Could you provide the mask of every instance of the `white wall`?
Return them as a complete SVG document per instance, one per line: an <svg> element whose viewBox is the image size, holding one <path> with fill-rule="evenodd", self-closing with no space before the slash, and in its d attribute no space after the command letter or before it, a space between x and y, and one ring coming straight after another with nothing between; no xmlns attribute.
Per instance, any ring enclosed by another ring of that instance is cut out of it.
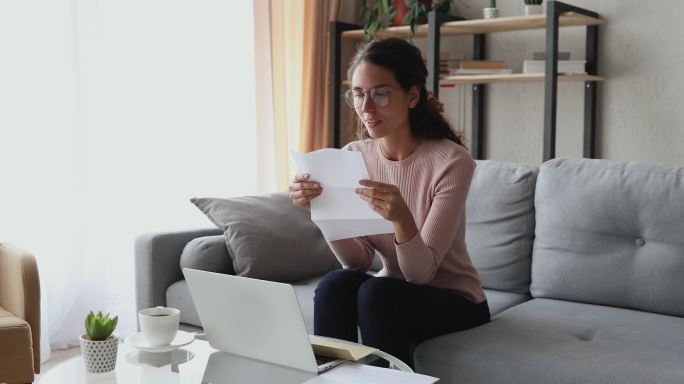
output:
<svg viewBox="0 0 684 384"><path fill-rule="evenodd" d="M258 193L257 159L255 74L251 2L138 0L35 0L0 2L0 240L16 244L37 256L41 283L43 353L48 352L46 335L54 348L78 344L84 317L90 309L119 315L117 333L123 336L135 330L133 238L142 233L192 227L211 228L211 222L188 200L195 196L226 197Z"/></svg>
<svg viewBox="0 0 684 384"><path fill-rule="evenodd" d="M684 109L679 106L684 94L684 45L680 42L684 34L684 3L678 0L661 0L651 3L633 0L566 0L567 3L598 12L607 22L599 31L599 73L607 78L599 87L598 95L597 144L598 156L602 158L656 162L684 165ZM487 92L486 137L485 154L489 158L533 164L540 164L542 156L543 106L543 83L527 84L504 84L490 85ZM583 83L564 83L559 85L558 111L557 156L581 156L584 94ZM545 38L543 30L488 34L488 58L505 60L516 72L521 71L522 61L531 57L532 52L544 50ZM467 137L470 129L470 85L463 89L440 89L440 99L446 103L448 117L456 126L465 127ZM584 59L585 27L561 28L560 49L571 52L573 58ZM465 58L471 57L473 37L450 37L443 40L442 51L447 50ZM482 10L490 1L484 0L454 0L458 12L467 18L481 18ZM502 0L497 3L502 16L523 15L523 0ZM425 42L416 41L419 46Z"/></svg>

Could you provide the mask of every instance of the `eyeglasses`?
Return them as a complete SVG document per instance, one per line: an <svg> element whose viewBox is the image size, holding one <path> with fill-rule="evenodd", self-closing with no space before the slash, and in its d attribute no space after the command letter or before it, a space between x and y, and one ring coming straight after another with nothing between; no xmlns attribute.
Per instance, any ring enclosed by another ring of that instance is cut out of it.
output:
<svg viewBox="0 0 684 384"><path fill-rule="evenodd" d="M369 91L363 91L356 89L351 89L344 92L344 97L348 106L355 108L361 108L363 104L366 94L368 94L374 104L378 107L384 107L388 105L391 91L399 88L391 88L382 86L382 87L371 88Z"/></svg>

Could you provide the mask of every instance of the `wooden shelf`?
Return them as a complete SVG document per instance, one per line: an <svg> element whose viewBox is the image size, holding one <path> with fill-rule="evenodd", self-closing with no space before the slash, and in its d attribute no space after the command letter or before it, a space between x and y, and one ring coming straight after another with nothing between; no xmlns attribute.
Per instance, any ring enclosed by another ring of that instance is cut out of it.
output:
<svg viewBox="0 0 684 384"><path fill-rule="evenodd" d="M463 35L482 34L500 32L537 29L545 28L546 24L546 15L534 15L530 16L521 16L503 17L491 19L481 19L447 22L441 25L440 34L444 36ZM573 12L568 12L561 15L559 19L560 27L581 26L598 25L607 23L603 19L591 17ZM379 38L394 37L404 38L411 36L410 30L410 26L397 26L395 27L390 27L376 33ZM363 29L357 30L346 31L342 33L342 38L359 39L363 39ZM413 37L427 37L427 25L418 25L416 34Z"/></svg>
<svg viewBox="0 0 684 384"><path fill-rule="evenodd" d="M441 35L467 35L510 31L540 29L545 28L546 24L546 15L533 15L531 16L523 16L503 17L492 19L482 19L448 22L441 25ZM567 12L560 15L559 20L560 27L581 26L585 26L605 24L605 20L584 15L573 12Z"/></svg>
<svg viewBox="0 0 684 384"><path fill-rule="evenodd" d="M545 74L528 74L517 73L513 74L476 75L449 76L440 79L440 84L483 84L506 83L522 83L543 82L545 78ZM580 81L584 82L589 81L603 81L604 77L584 74L569 74L567 75L559 74L558 79L560 81Z"/></svg>
<svg viewBox="0 0 684 384"><path fill-rule="evenodd" d="M393 37L402 38L410 37L411 33L410 26L396 26L392 27L389 27L383 30L377 31L375 35L376 37L383 38ZM363 28L358 30L352 30L343 32L342 35L343 38L363 40L364 32ZM415 35L412 37L426 37L428 28L426 24L422 24L417 26L417 30Z"/></svg>
<svg viewBox="0 0 684 384"><path fill-rule="evenodd" d="M440 79L440 84L482 84L505 83L523 83L544 82L545 74L526 74L516 73L514 74L475 75L465 75L444 77ZM584 74L566 74L568 75L559 74L558 81L576 81L580 82L593 81L604 81L604 77ZM349 80L345 80L341 83L346 86L350 85Z"/></svg>

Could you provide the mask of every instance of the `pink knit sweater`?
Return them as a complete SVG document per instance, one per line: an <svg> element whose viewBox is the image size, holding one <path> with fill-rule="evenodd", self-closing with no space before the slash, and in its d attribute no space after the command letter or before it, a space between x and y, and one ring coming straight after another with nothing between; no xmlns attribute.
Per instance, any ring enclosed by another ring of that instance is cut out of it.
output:
<svg viewBox="0 0 684 384"><path fill-rule="evenodd" d="M375 249L380 253L384 268L376 275L399 278L417 284L424 284L450 290L467 298L474 303L480 303L486 299L477 272L470 261L465 242L465 203L475 165L468 151L460 145L448 140L424 140L410 156L400 161L392 161L385 158L376 139L351 142L343 149L362 152L371 180L397 185L414 218L419 233L406 243L398 245L393 234L374 235L328 242L341 263L347 268L358 268L365 271L370 267Z"/></svg>

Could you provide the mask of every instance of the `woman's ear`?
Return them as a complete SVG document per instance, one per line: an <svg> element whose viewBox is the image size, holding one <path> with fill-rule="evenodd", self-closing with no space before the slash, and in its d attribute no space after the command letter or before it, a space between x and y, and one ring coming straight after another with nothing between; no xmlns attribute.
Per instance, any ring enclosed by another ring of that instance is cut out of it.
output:
<svg viewBox="0 0 684 384"><path fill-rule="evenodd" d="M409 90L409 108L412 109L417 105L420 99L420 91L418 87L416 86L412 86Z"/></svg>

